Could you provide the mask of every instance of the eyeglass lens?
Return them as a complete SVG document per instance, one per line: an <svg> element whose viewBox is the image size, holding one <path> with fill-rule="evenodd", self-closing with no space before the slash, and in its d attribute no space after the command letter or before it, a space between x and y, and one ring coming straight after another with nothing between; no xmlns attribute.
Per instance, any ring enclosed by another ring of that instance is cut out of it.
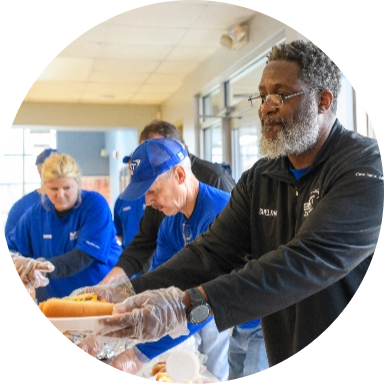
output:
<svg viewBox="0 0 384 384"><path fill-rule="evenodd" d="M267 103L269 107L274 108L280 108L283 104L282 97L278 94L269 94L271 95L264 96L251 101L251 104L253 108L260 108L260 107L265 101Z"/></svg>

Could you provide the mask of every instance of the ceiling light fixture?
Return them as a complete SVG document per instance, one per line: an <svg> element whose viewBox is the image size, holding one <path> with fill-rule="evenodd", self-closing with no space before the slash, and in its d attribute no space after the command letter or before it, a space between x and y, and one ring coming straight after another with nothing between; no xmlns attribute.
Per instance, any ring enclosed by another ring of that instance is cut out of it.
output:
<svg viewBox="0 0 384 384"><path fill-rule="evenodd" d="M220 40L220 44L229 49L233 50L237 50L243 46L248 42L248 28L246 23L241 23L243 24L236 25L229 29L227 33L227 34L222 35Z"/></svg>

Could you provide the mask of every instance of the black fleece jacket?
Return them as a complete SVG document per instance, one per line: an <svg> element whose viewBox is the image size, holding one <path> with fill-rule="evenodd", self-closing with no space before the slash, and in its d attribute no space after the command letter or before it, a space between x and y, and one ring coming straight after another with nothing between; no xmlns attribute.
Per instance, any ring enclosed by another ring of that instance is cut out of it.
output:
<svg viewBox="0 0 384 384"><path fill-rule="evenodd" d="M203 285L213 309L215 321L219 331L258 318L262 318L262 326L270 365L275 365L296 353L314 340L334 321L347 305L358 288L368 268L378 240L383 211L383 179L381 158L376 140L363 137L342 127L337 119L331 132L310 169L297 181L290 172L288 157L271 160L261 159L248 171L244 173L232 193L230 201L206 232L202 234L172 258L154 271L132 280L136 292L174 285L182 289ZM251 254L252 260L244 262L244 254Z"/></svg>

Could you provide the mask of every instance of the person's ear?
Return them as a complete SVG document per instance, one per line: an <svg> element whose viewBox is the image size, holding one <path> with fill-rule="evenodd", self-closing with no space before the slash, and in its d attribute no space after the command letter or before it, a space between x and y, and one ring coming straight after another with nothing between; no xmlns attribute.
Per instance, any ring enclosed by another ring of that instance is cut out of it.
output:
<svg viewBox="0 0 384 384"><path fill-rule="evenodd" d="M186 178L186 174L185 169L181 166L176 166L174 172L174 173L179 184L183 184L184 183Z"/></svg>
<svg viewBox="0 0 384 384"><path fill-rule="evenodd" d="M331 107L333 103L334 98L332 93L330 90L326 89L319 92L319 99L318 108L319 114L325 114Z"/></svg>

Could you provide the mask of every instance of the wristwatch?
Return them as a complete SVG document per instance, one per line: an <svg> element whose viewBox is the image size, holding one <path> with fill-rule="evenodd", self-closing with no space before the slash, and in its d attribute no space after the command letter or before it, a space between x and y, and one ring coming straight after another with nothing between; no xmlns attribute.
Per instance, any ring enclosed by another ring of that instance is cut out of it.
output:
<svg viewBox="0 0 384 384"><path fill-rule="evenodd" d="M200 291L196 288L192 288L186 290L190 298L191 304L188 308L186 313L187 319L190 323L195 324L200 324L208 319L212 312L211 307L206 301L204 297Z"/></svg>

